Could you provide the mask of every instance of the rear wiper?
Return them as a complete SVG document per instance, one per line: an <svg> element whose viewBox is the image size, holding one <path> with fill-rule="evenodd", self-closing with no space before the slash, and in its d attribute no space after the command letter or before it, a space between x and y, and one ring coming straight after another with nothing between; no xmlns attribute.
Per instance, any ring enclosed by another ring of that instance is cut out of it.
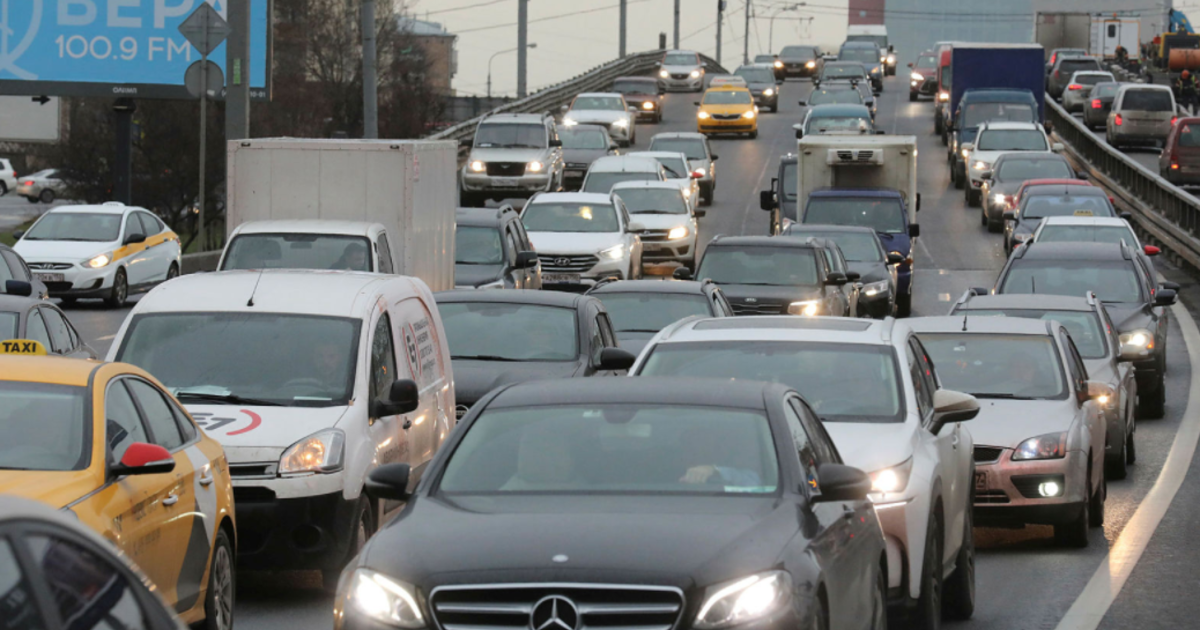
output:
<svg viewBox="0 0 1200 630"><path fill-rule="evenodd" d="M182 391L175 394L176 398L181 400L188 399L211 402L257 406L284 406L282 403L243 397L232 394L218 394L195 392Z"/></svg>
<svg viewBox="0 0 1200 630"><path fill-rule="evenodd" d="M1008 393L973 393L972 395L977 398L992 399L1021 400L1038 400L1037 397L1024 396Z"/></svg>
<svg viewBox="0 0 1200 630"><path fill-rule="evenodd" d="M615 331L618 333L657 333L661 331L658 329L623 329Z"/></svg>

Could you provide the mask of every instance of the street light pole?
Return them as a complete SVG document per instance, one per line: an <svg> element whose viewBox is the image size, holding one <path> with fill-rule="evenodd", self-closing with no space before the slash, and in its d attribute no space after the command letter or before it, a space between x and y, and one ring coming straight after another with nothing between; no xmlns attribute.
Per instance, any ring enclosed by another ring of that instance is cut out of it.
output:
<svg viewBox="0 0 1200 630"><path fill-rule="evenodd" d="M520 50L519 46L508 49L499 51L493 54L489 59L488 65L487 86L487 96L489 100L492 96L492 61L499 55ZM532 49L537 47L537 43L529 43L525 48Z"/></svg>
<svg viewBox="0 0 1200 630"><path fill-rule="evenodd" d="M743 65L748 65L749 63L748 49L749 41L749 34L752 6L752 0L746 0L745 7L743 53Z"/></svg>
<svg viewBox="0 0 1200 630"><path fill-rule="evenodd" d="M769 39L768 52L774 54L773 41L773 26L775 18L777 17L779 13L787 11L795 11L799 8L800 4L793 4L795 5L786 6L776 10L771 16L769 22Z"/></svg>
<svg viewBox="0 0 1200 630"><path fill-rule="evenodd" d="M518 0L518 33L517 50L518 54L517 65L517 98L524 98L527 94L527 69L526 50L528 42L527 38L528 14L528 0Z"/></svg>

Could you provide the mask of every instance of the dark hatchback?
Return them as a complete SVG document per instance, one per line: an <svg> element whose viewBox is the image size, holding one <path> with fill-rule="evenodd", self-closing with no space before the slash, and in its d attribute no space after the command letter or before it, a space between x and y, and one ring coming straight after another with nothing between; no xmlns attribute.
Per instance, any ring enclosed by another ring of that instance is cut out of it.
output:
<svg viewBox="0 0 1200 630"><path fill-rule="evenodd" d="M863 472L845 466L816 415L796 392L778 384L645 377L634 379L588 379L547 387L533 383L503 388L480 401L458 426L418 480L405 464L381 466L370 475L366 488L375 498L405 501L403 511L372 538L342 575L334 602L334 630L508 628L549 629L706 630L731 627L776 630L803 628L880 628L886 626L886 553L874 508L865 499L871 482Z"/></svg>
<svg viewBox="0 0 1200 630"><path fill-rule="evenodd" d="M908 66L911 70L910 78L909 101L916 101L922 96L934 96L937 92L937 75L938 69L936 52L930 50L921 53L914 64L909 62Z"/></svg>
<svg viewBox="0 0 1200 630"><path fill-rule="evenodd" d="M905 260L899 254L886 252L876 231L869 227L793 224L783 231L783 236L814 237L831 240L838 244L850 270L859 274L861 286L857 313L879 319L894 315L897 292L897 266Z"/></svg>
<svg viewBox="0 0 1200 630"><path fill-rule="evenodd" d="M753 64L739 67L734 74L741 77L746 81L747 87L751 92L755 102L761 109L766 109L774 113L778 111L778 104L779 90L783 83L781 79L776 80L773 66L768 64Z"/></svg>
<svg viewBox="0 0 1200 630"><path fill-rule="evenodd" d="M783 78L798 78L819 76L823 63L822 54L819 48L815 46L794 45L784 47L780 52L777 59L782 63Z"/></svg>
<svg viewBox="0 0 1200 630"><path fill-rule="evenodd" d="M497 209L485 208L458 208L456 212L455 284L457 288L497 288L542 289L540 263L517 212L508 204Z"/></svg>
<svg viewBox="0 0 1200 630"><path fill-rule="evenodd" d="M719 287L712 282L641 280L628 280L601 283L589 290L587 294L599 298L607 310L621 348L638 355L649 340L660 331L678 320L693 316L710 317L728 317L734 314L731 306Z"/></svg>
<svg viewBox="0 0 1200 630"><path fill-rule="evenodd" d="M665 92L665 88L659 86L657 79L650 77L618 77L613 83L611 91L622 94L628 106L636 109L638 120L647 120L657 123L662 122L662 96Z"/></svg>
<svg viewBox="0 0 1200 630"><path fill-rule="evenodd" d="M1091 129L1096 130L1105 128L1107 124L1107 119L1117 92L1121 89L1122 83L1116 82L1103 82L1093 86L1083 110L1083 123Z"/></svg>
<svg viewBox="0 0 1200 630"><path fill-rule="evenodd" d="M598 158L619 153L619 144L609 136L607 128L601 125L580 124L572 127L559 127L557 132L562 143L562 152L564 164L563 179L564 190L572 191L579 190L590 166Z"/></svg>
<svg viewBox="0 0 1200 630"><path fill-rule="evenodd" d="M445 330L455 382L456 414L459 418L486 393L502 385L535 380L624 374L635 358L633 354L620 349L603 303L594 297L561 292L520 290L504 291L461 290L436 293L435 298Z"/></svg>
<svg viewBox="0 0 1200 630"><path fill-rule="evenodd" d="M1101 301L1118 331L1122 354L1131 353L1142 358L1134 361L1138 395L1137 408L1140 418L1159 418L1164 414L1166 362L1170 306L1175 303L1179 284L1159 283L1145 256L1134 246L1122 244L1079 242L1034 242L1018 249L1009 260L994 286L994 293L1028 293L1081 296L1092 290Z"/></svg>
<svg viewBox="0 0 1200 630"><path fill-rule="evenodd" d="M983 182L981 189L981 224L988 227L989 232L999 233L1004 229L1003 213L1014 206L1014 196L1021 185L1030 180L1046 178L1081 178L1066 159L1062 155L1031 152L1015 152L1001 155L993 164L990 172L984 171L981 175Z"/></svg>
<svg viewBox="0 0 1200 630"><path fill-rule="evenodd" d="M1011 254L1016 247L1029 241L1043 219L1047 217L1058 216L1113 217L1118 216L1106 191L1082 181L1078 184L1040 185L1026 188L1018 201L1018 208L1003 212L1005 239L1005 254Z"/></svg>

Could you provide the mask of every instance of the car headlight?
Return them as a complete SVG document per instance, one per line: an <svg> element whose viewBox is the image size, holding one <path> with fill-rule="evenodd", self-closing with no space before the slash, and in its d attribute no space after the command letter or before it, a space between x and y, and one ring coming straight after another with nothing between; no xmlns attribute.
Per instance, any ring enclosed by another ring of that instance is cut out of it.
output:
<svg viewBox="0 0 1200 630"><path fill-rule="evenodd" d="M415 590L412 586L392 579L380 573L367 569L359 568L351 577L344 598L344 608L353 610L370 619L388 626L409 629L423 628L425 624L422 613L414 595Z"/></svg>
<svg viewBox="0 0 1200 630"><path fill-rule="evenodd" d="M535 173L540 172L544 169L544 164L539 161L532 161L527 164L526 169L531 172Z"/></svg>
<svg viewBox="0 0 1200 630"><path fill-rule="evenodd" d="M1025 440L1017 448L1013 454L1011 459L1015 461L1057 459L1065 457L1067 432L1061 432L1042 435Z"/></svg>
<svg viewBox="0 0 1200 630"><path fill-rule="evenodd" d="M702 110L697 112L697 116L699 119L704 120L708 119L710 117L708 113Z"/></svg>
<svg viewBox="0 0 1200 630"><path fill-rule="evenodd" d="M685 238L691 233L687 226L679 226L674 228L670 229L667 236L668 240L675 240Z"/></svg>
<svg viewBox="0 0 1200 630"><path fill-rule="evenodd" d="M84 266L95 269L107 266L112 260L112 252L107 252L98 255L85 262Z"/></svg>
<svg viewBox="0 0 1200 630"><path fill-rule="evenodd" d="M342 469L344 449L344 433L338 429L330 429L309 436L295 443L286 449L280 459L278 473L283 474L310 473L312 472L325 473L335 472Z"/></svg>
<svg viewBox="0 0 1200 630"><path fill-rule="evenodd" d="M477 173L486 171L486 165L484 162L477 160L470 162L470 170Z"/></svg>
<svg viewBox="0 0 1200 630"><path fill-rule="evenodd" d="M778 69L783 68L784 63L778 60L773 61L773 66Z"/></svg>
<svg viewBox="0 0 1200 630"><path fill-rule="evenodd" d="M991 167L990 163L985 162L981 161L975 161L972 166L976 170L980 171L989 169Z"/></svg>
<svg viewBox="0 0 1200 630"><path fill-rule="evenodd" d="M644 101L642 104L642 109L647 110L653 110L655 106L655 103L651 101Z"/></svg>
<svg viewBox="0 0 1200 630"><path fill-rule="evenodd" d="M768 97L772 97L775 93L775 92L773 88L768 88L763 91L763 96Z"/></svg>
<svg viewBox="0 0 1200 630"><path fill-rule="evenodd" d="M944 102L945 102L949 101L950 95L946 92L940 92L938 96L938 100Z"/></svg>
<svg viewBox="0 0 1200 630"><path fill-rule="evenodd" d="M896 63L896 59L895 55L890 54L886 56L886 60L889 65L893 65Z"/></svg>
<svg viewBox="0 0 1200 630"><path fill-rule="evenodd" d="M877 67L872 67L870 70L870 74L878 74L879 72L879 68Z"/></svg>
<svg viewBox="0 0 1200 630"><path fill-rule="evenodd" d="M574 126L578 124L578 122L571 118L565 117L562 122L564 126Z"/></svg>
<svg viewBox="0 0 1200 630"><path fill-rule="evenodd" d="M877 295L884 294L889 291L889 282L886 280L882 280L865 284L864 285L861 290L864 295L868 297L873 297Z"/></svg>
<svg viewBox="0 0 1200 630"><path fill-rule="evenodd" d="M901 464L879 470L869 474L872 484L871 493L899 493L905 490L912 470L913 460L911 457Z"/></svg>
<svg viewBox="0 0 1200 630"><path fill-rule="evenodd" d="M880 62L882 63L886 63L888 59L887 55L883 55L882 57L881 55Z"/></svg>
<svg viewBox="0 0 1200 630"><path fill-rule="evenodd" d="M742 114L742 118L749 119L754 119L756 116L756 112L753 110L749 110Z"/></svg>
<svg viewBox="0 0 1200 630"><path fill-rule="evenodd" d="M789 605L792 590L790 575L782 571L770 571L751 576L731 583L711 587L693 625L698 630L712 630L739 625L766 618Z"/></svg>
<svg viewBox="0 0 1200 630"><path fill-rule="evenodd" d="M660 78L669 78L670 74L667 70L661 70L659 74Z"/></svg>
<svg viewBox="0 0 1200 630"><path fill-rule="evenodd" d="M605 258L612 260L617 260L623 257L625 253L625 247L622 243L598 252L598 257Z"/></svg>
<svg viewBox="0 0 1200 630"><path fill-rule="evenodd" d="M998 204L1002 204L1006 203L1007 198L1004 194L1000 193L995 193L992 198L993 203Z"/></svg>
<svg viewBox="0 0 1200 630"><path fill-rule="evenodd" d="M911 73L911 79L914 81L924 81L925 77L921 74L916 72Z"/></svg>
<svg viewBox="0 0 1200 630"><path fill-rule="evenodd" d="M806 300L791 303L788 307L788 314L806 316L816 316L820 311L820 300Z"/></svg>
<svg viewBox="0 0 1200 630"><path fill-rule="evenodd" d="M622 118L613 122L612 125L615 127L625 128L629 124L627 119Z"/></svg>
<svg viewBox="0 0 1200 630"><path fill-rule="evenodd" d="M964 160L968 159L970 155L970 151L967 149L962 149L960 152Z"/></svg>
<svg viewBox="0 0 1200 630"><path fill-rule="evenodd" d="M699 78L700 76L700 71L698 70L694 70L690 72L689 76L694 79L695 78Z"/></svg>
<svg viewBox="0 0 1200 630"><path fill-rule="evenodd" d="M1137 329L1119 335L1119 341L1121 346L1129 346L1136 350L1142 356L1149 356L1154 349L1155 345L1154 341L1155 337L1151 331L1144 329Z"/></svg>
<svg viewBox="0 0 1200 630"><path fill-rule="evenodd" d="M816 61L809 61L805 64L807 68L811 69L815 68L816 63L814 62Z"/></svg>

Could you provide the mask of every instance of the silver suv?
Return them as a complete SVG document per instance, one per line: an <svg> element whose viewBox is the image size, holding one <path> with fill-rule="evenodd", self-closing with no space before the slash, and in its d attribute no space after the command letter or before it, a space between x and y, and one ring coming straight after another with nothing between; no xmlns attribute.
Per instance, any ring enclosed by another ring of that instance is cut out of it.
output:
<svg viewBox="0 0 1200 630"><path fill-rule="evenodd" d="M535 114L498 114L484 119L477 127L474 140L464 140L463 144L472 148L461 172L461 206L483 205L487 199L527 198L539 192L558 192L563 188L563 170L562 145L551 117Z"/></svg>

